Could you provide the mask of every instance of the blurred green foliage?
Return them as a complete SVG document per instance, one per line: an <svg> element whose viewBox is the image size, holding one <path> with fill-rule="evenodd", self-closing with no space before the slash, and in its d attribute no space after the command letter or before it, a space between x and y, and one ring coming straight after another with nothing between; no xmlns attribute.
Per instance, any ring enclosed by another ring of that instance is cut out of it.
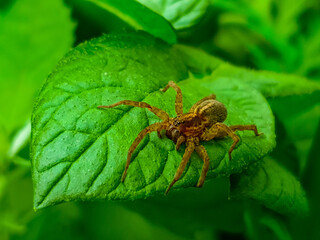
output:
<svg viewBox="0 0 320 240"><path fill-rule="evenodd" d="M185 239L281 239L320 239L320 231L318 227L320 212L320 195L317 188L319 181L320 107L319 92L299 94L299 96L273 97L267 98L276 118L277 147L271 155L278 164L295 174L306 191L310 204L310 215L303 218L279 214L251 200L228 200L229 179L209 181L202 190L190 189L171 194L167 197L156 197L146 200L122 203L107 202L99 203L69 203L45 209L35 213L32 207L32 190L28 138L28 131L24 131L30 118L33 101L45 78L63 55L74 45L105 33L130 29L137 29L137 25L129 23L128 17L142 21L140 17L111 1L94 1L115 4L112 11L87 2L71 0L62 1L20 0L5 0L0 3L0 239ZM165 20L160 33L165 33L161 38L166 39L166 32L174 33L180 43L203 49L208 53L239 66L263 70L301 75L319 83L320 78L320 3L316 0L281 1L273 0L250 1L246 0L212 0L202 15L196 17L196 22L192 17L186 28L172 29ZM162 18L145 8L143 18L154 17ZM175 12L171 7L169 11L182 18L188 11ZM167 12L161 12L165 17Z"/></svg>

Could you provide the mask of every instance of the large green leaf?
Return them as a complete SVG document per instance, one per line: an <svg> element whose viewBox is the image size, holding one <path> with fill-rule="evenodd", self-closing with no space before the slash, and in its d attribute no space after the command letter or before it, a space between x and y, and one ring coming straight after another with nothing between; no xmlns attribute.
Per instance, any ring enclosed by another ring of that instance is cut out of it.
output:
<svg viewBox="0 0 320 240"><path fill-rule="evenodd" d="M212 93L216 94L219 100L227 106L229 113L226 124L255 124L264 135L257 137L251 132L240 132L241 142L233 154L233 158L230 162L227 155L232 140L228 138L204 143L211 157L211 166L207 178L226 176L238 172L266 154L274 147L275 141L273 116L266 101L259 92L235 79L215 79L213 75L202 79L188 78L187 70L174 48L144 33L126 33L117 35L106 35L79 46L67 54L48 78L40 94L34 109L32 120L32 146L31 151L35 197L33 206L37 209L61 202L73 200L112 199L134 199L143 198L164 192L173 177L182 157L184 148L179 151L175 151L173 142L166 138L160 139L153 133L146 137L134 153L125 183L121 183L121 175L124 169L128 149L138 132L150 124L161 120L144 109L125 107L103 110L95 108L99 105L107 105L125 99L147 102L167 111L171 116L175 116L174 109L175 92L171 90L164 93L159 91L170 79L178 82L183 92L185 112L198 100ZM194 153L184 175L173 188L191 187L197 183L202 166L202 160Z"/></svg>
<svg viewBox="0 0 320 240"><path fill-rule="evenodd" d="M4 128L6 132L9 136L15 128L22 127L29 118L32 110L32 101L35 94L48 74L67 50L71 47L73 40L72 34L74 25L70 19L70 11L63 5L62 1L51 1L47 2L36 0L18 0L8 10L0 13L0 108L0 128Z"/></svg>

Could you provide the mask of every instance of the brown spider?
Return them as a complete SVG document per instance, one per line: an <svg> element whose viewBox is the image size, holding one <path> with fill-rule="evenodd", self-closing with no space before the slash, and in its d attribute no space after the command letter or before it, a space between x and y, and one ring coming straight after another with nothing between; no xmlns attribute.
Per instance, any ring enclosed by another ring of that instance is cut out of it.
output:
<svg viewBox="0 0 320 240"><path fill-rule="evenodd" d="M239 137L233 132L237 130L253 130L256 136L260 135L257 130L256 125L240 125L228 126L223 123L227 116L227 109L222 103L216 100L216 96L213 94L202 99L193 105L188 113L183 113L182 94L180 87L171 80L166 87L159 90L165 93L170 86L177 92L175 104L175 108L177 116L171 119L166 112L156 107L150 105L144 102L139 102L128 100L124 100L108 106L98 106L98 108L112 108L121 105L128 105L147 109L164 121L155 123L147 127L140 132L130 147L128 152L126 165L122 177L122 182L125 180L130 161L132 154L145 135L154 131L157 131L159 137L161 137L160 130L165 130L167 137L176 143L176 150L179 150L180 146L183 142L186 142L186 149L178 169L176 172L173 180L166 190L165 194L167 194L172 186L179 180L190 158L193 151L195 150L202 159L204 163L203 164L201 175L196 186L201 188L204 183L209 167L209 157L207 152L204 147L200 145L200 141L208 141L217 138L222 138L229 135L233 140L233 143L228 151L230 161L232 152L239 141Z"/></svg>

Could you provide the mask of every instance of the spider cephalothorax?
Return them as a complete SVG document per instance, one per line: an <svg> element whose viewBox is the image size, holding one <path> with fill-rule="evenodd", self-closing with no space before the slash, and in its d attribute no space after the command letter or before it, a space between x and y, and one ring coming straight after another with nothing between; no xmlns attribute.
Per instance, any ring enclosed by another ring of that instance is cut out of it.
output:
<svg viewBox="0 0 320 240"><path fill-rule="evenodd" d="M223 123L227 116L227 109L222 103L216 100L216 96L212 94L202 99L193 105L188 113L183 113L182 96L181 90L177 84L172 81L170 81L166 87L160 90L164 92L171 86L177 92L175 104L175 108L177 116L174 118L170 118L166 112L156 107L150 105L144 102L139 102L128 100L124 100L108 106L98 106L98 108L111 108L120 105L128 105L142 108L146 108L163 120L162 122L155 123L142 130L138 135L130 147L128 152L126 165L122 177L122 181L124 181L127 173L131 158L133 152L145 135L156 130L160 138L161 136L161 131L166 130L166 136L176 143L176 150L179 150L180 145L185 142L186 144L186 149L179 167L172 182L168 187L165 193L167 194L170 189L181 176L194 150L204 161L201 174L196 187L201 187L204 183L205 178L209 168L209 157L204 147L200 145L200 141L208 141L217 138L228 136L234 140L229 150L229 158L231 161L231 154L235 147L239 141L239 137L234 132L237 130L253 130L256 136L260 135L257 130L256 125L240 125L228 126Z"/></svg>

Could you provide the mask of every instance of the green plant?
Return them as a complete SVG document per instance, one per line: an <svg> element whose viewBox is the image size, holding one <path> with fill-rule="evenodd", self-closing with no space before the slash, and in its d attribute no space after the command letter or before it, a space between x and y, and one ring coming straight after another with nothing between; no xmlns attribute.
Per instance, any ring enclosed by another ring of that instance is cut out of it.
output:
<svg viewBox="0 0 320 240"><path fill-rule="evenodd" d="M132 238L147 239L151 237L179 239L226 239L230 233L250 239L303 239L307 232L311 239L317 239L320 233L313 224L319 219L317 202L320 196L317 191L319 144L320 93L319 50L319 7L316 1L299 1L300 5L270 0L253 3L245 0L219 1L188 1L185 5L171 1L123 1L101 0L81 1L69 0L65 6L62 1L43 3L38 0L11 1L0 3L0 103L0 237L18 239L38 239L50 236L56 227L66 229L60 239L86 239L90 237L124 239L128 238L120 229L124 219L137 225L134 229L127 225ZM248 132L239 133L241 140L229 162L227 152L232 140L224 139L204 143L212 161L204 189L194 189L202 166L201 159L194 154L182 178L175 186L179 190L166 197L163 194L179 163L183 152L175 152L173 141L150 134L135 151L125 184L120 182L129 146L139 130L159 120L148 111L127 107L105 111L95 109L99 105L107 105L123 99L143 101L163 109L174 117L174 91L159 92L171 79L182 87L185 111L201 98L213 93L228 107L227 124L256 124L263 137L255 138ZM135 200L118 203L70 203L51 207L60 202L106 199ZM34 213L32 209L30 165L31 158L35 210L50 207ZM31 140L29 123L33 101ZM78 43L88 39L68 52L74 41ZM51 72L49 76L39 92L43 79ZM81 235L78 226L85 226ZM109 228L102 227L101 222L108 224ZM69 16L72 8L74 20Z"/></svg>

